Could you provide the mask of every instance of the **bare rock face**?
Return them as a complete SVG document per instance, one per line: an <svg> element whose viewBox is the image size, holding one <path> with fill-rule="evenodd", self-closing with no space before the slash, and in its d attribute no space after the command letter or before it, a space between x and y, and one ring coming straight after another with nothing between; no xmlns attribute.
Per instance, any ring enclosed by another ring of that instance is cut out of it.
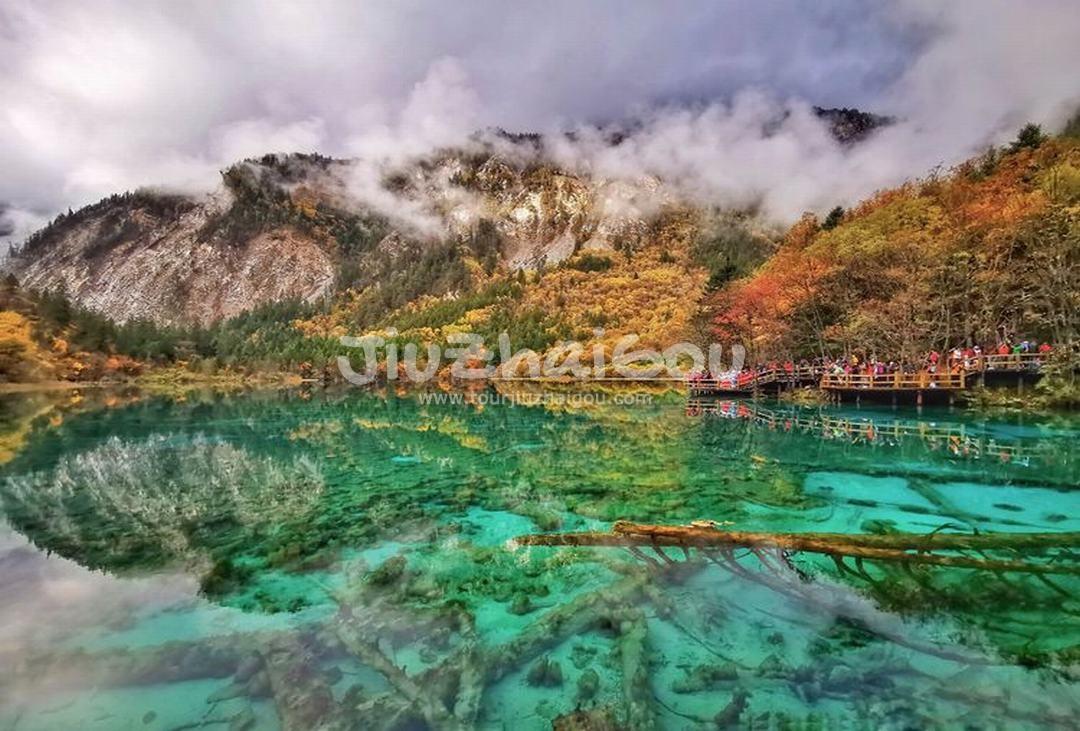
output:
<svg viewBox="0 0 1080 731"><path fill-rule="evenodd" d="M647 233L649 221L663 200L660 183L653 179L637 181L593 179L569 173L547 165L514 165L494 154L474 170L463 168L459 160L449 159L444 164L454 166L454 174L475 196L455 199L445 212L449 228L463 239L479 219L491 221L501 237L503 259L511 269L528 269L560 263L582 249L613 249L618 246L636 248Z"/></svg>
<svg viewBox="0 0 1080 731"><path fill-rule="evenodd" d="M31 238L6 266L25 288L64 291L70 299L120 322L145 318L161 324L208 324L274 301L297 299L312 302L346 288L358 291L385 286L403 296L386 297L380 306L399 306L403 297L452 295L469 286L468 267L531 269L558 264L582 250L636 250L645 242L657 213L670 201L659 180L607 180L569 173L535 157L505 158L494 152L446 152L372 179L362 163L308 155L271 155L238 163L224 172L221 190L198 200L162 193L140 192L116 195L58 219ZM356 174L368 175L358 190Z"/></svg>
<svg viewBox="0 0 1080 731"><path fill-rule="evenodd" d="M339 286L361 289L390 282L435 250L451 252L430 266L452 268L454 256L471 256L515 270L557 264L584 248L634 247L646 233L650 211L640 202L656 193L646 185L592 179L567 173L535 159L508 161L495 154L471 155L450 152L386 174L380 185L381 208L364 203L370 189L356 191L352 176L361 164L308 155L271 156L242 162L223 172L223 189L198 201L161 193L138 192L114 196L59 219L32 237L6 267L29 289L62 290L76 302L120 322L142 318L165 324L207 324L283 298L315 301Z"/></svg>
<svg viewBox="0 0 1080 731"><path fill-rule="evenodd" d="M311 301L329 293L334 281L335 266L322 241L289 225L273 226L237 243L206 235L208 224L228 209L228 196L222 193L199 202L167 197L168 206L148 193L119 198L108 205L98 204L71 216L75 220L54 225L44 238L11 260L9 268L28 289L63 290L72 300L121 322L145 318L163 324L208 324L269 302L295 298Z"/></svg>

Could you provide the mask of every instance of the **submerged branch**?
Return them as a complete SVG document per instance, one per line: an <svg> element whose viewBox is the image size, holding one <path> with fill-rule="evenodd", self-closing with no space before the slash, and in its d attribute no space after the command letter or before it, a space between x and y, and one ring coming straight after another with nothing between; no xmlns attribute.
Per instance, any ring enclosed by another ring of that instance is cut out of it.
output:
<svg viewBox="0 0 1080 731"><path fill-rule="evenodd" d="M644 613L639 609L625 610L620 620L621 635L618 642L621 665L623 701L626 712L626 726L632 731L651 731L656 728L655 712L652 706L653 692L650 686L647 662L647 626Z"/></svg>
<svg viewBox="0 0 1080 731"><path fill-rule="evenodd" d="M420 713L429 728L445 731L454 731L463 727L461 723L438 698L433 697L429 692L429 687L425 687L399 667L379 648L377 643L369 640L364 627L352 616L340 615L336 626L338 636L346 647L362 662L382 674L397 693Z"/></svg>

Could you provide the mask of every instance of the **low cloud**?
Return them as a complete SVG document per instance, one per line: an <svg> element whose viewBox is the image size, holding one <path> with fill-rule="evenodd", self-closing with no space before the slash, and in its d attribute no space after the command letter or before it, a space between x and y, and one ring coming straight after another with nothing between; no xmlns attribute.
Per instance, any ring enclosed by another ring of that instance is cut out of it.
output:
<svg viewBox="0 0 1080 731"><path fill-rule="evenodd" d="M381 171L409 158L466 142L475 130L495 127L547 133L562 164L608 176L657 175L684 193L721 205L754 205L783 222L806 210L853 202L879 188L957 161L1009 136L1027 120L1058 126L1080 102L1074 71L1080 61L1080 18L1070 0L924 2L920 0L865 2L833 0L795 6L693 2L672 9L605 0L524 6L482 0L454 6L417 1L370 6L331 0L319 4L197 1L192 4L10 0L0 10L0 200L9 202L0 237L17 241L31 224L117 191L153 184L196 193L218 185L218 171L242 157L271 152L313 151L365 160L350 186L356 196L424 227L438 223L422 205L413 210L380 187ZM811 105L856 107L900 120L853 148L837 145L811 112ZM596 130L631 118L639 123L632 138L612 148ZM574 142L559 136L574 129Z"/></svg>

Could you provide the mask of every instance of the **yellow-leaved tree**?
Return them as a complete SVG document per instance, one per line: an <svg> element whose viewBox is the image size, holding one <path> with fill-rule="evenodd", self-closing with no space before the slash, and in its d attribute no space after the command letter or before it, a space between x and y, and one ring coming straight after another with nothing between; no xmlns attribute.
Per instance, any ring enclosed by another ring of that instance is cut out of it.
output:
<svg viewBox="0 0 1080 731"><path fill-rule="evenodd" d="M46 379L52 375L52 369L48 360L32 337L32 323L20 313L9 310L0 310L0 380L7 382L22 382Z"/></svg>

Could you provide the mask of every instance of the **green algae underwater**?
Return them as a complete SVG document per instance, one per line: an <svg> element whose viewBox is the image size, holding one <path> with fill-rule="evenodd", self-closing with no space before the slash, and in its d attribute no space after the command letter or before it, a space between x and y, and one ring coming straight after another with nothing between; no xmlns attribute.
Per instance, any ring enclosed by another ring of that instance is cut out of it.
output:
<svg viewBox="0 0 1080 731"><path fill-rule="evenodd" d="M708 518L741 530L784 532L1074 532L1080 530L1080 417L990 417L940 410L802 408L766 402L687 402L678 396L631 403L434 403L413 394L287 392L174 399L87 393L81 396L11 395L0 400L0 508L0 729L363 729L1070 728L1080 707L1080 581L1068 574L1050 577L925 566L868 565L849 572L810 554L791 554L792 572L775 574L747 559L742 574L690 557L669 565L614 548L519 547L511 539L535 532L606 530L618 519L675 525Z"/></svg>

